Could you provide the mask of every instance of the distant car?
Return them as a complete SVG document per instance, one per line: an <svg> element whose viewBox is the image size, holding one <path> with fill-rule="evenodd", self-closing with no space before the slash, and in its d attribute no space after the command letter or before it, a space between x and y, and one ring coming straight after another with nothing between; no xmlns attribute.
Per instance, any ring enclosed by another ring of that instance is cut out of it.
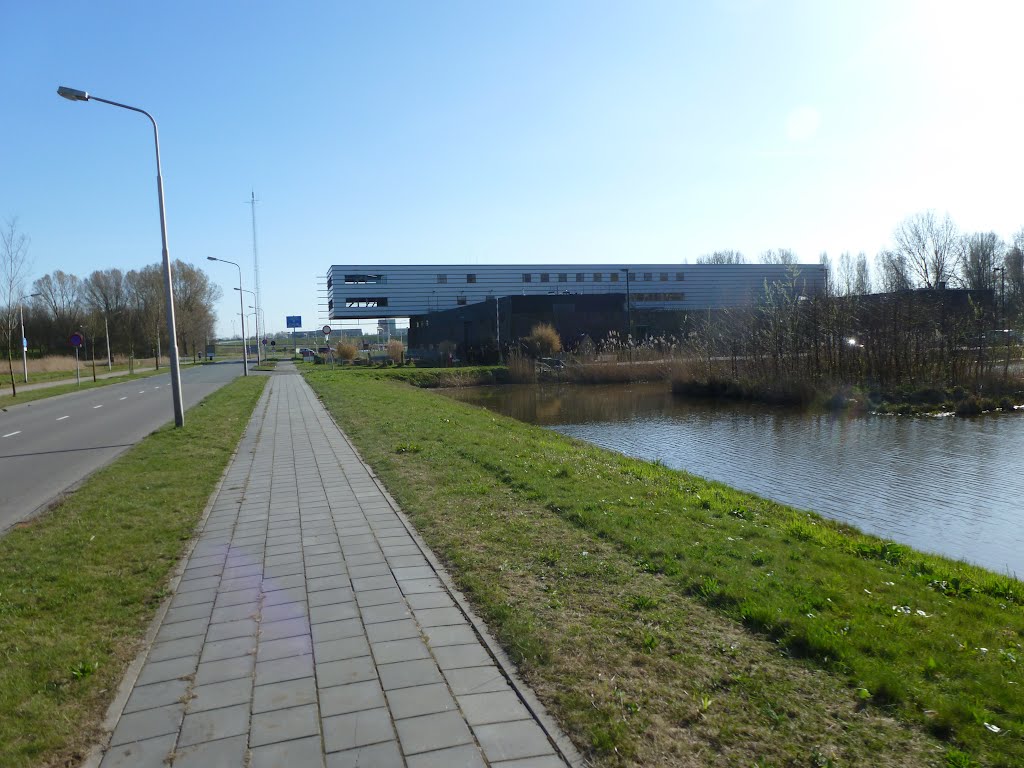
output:
<svg viewBox="0 0 1024 768"><path fill-rule="evenodd" d="M537 362L543 367L552 370L560 370L566 367L565 363L561 360L556 358L539 358Z"/></svg>

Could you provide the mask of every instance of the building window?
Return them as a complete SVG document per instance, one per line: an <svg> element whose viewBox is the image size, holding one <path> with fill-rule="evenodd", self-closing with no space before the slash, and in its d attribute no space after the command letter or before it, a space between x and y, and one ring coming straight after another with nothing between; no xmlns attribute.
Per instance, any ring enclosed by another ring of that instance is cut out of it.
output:
<svg viewBox="0 0 1024 768"><path fill-rule="evenodd" d="M667 272L664 272L660 273L660 281L664 282L668 281L669 277L668 273Z"/></svg>
<svg viewBox="0 0 1024 768"><path fill-rule="evenodd" d="M585 273L576 273L576 282L585 282Z"/></svg>
<svg viewBox="0 0 1024 768"><path fill-rule="evenodd" d="M532 275L529 273L523 273L522 278L522 282L524 283L528 283L532 282Z"/></svg>
<svg viewBox="0 0 1024 768"><path fill-rule="evenodd" d="M344 277L345 284L380 284L386 282L385 276L376 274L346 274Z"/></svg>
<svg viewBox="0 0 1024 768"><path fill-rule="evenodd" d="M351 297L345 299L345 306L348 308L365 308L388 307L388 297Z"/></svg>
<svg viewBox="0 0 1024 768"><path fill-rule="evenodd" d="M681 292L665 292L663 293L637 293L633 295L635 300L641 302L647 301L654 302L683 301L685 298L685 294Z"/></svg>
<svg viewBox="0 0 1024 768"><path fill-rule="evenodd" d="M558 278L558 282L563 282L561 283L567 282L568 278L568 277L567 273L559 273Z"/></svg>
<svg viewBox="0 0 1024 768"><path fill-rule="evenodd" d="M436 279L437 284L447 284L447 274L437 274Z"/></svg>
<svg viewBox="0 0 1024 768"><path fill-rule="evenodd" d="M617 272L614 272L610 273L610 281L613 282L618 282L619 280L619 273Z"/></svg>
<svg viewBox="0 0 1024 768"><path fill-rule="evenodd" d="M637 273L631 272L629 272L628 275L630 281L636 281L637 279Z"/></svg>
<svg viewBox="0 0 1024 768"><path fill-rule="evenodd" d="M644 281L651 281L653 276L651 272L645 272L644 275Z"/></svg>
<svg viewBox="0 0 1024 768"><path fill-rule="evenodd" d="M540 276L540 282L544 283L549 282L549 274L547 273L541 273Z"/></svg>
<svg viewBox="0 0 1024 768"><path fill-rule="evenodd" d="M682 272L676 272L676 281L683 281L684 279L684 273Z"/></svg>
<svg viewBox="0 0 1024 768"><path fill-rule="evenodd" d="M328 305L329 311L332 311L333 310L333 306L334 304L333 299L332 299L328 301Z"/></svg>
<svg viewBox="0 0 1024 768"><path fill-rule="evenodd" d="M467 301L466 297L463 295L461 295L457 297L457 305L462 306L466 305Z"/></svg>
<svg viewBox="0 0 1024 768"><path fill-rule="evenodd" d="M466 282L469 283L475 283L477 282L477 278L476 274L467 274L466 277Z"/></svg>
<svg viewBox="0 0 1024 768"><path fill-rule="evenodd" d="M332 288L333 284L333 278L332 276L327 278L327 289L329 290Z"/></svg>
<svg viewBox="0 0 1024 768"><path fill-rule="evenodd" d="M598 272L593 274L593 281L596 282L601 282L602 280L602 273Z"/></svg>

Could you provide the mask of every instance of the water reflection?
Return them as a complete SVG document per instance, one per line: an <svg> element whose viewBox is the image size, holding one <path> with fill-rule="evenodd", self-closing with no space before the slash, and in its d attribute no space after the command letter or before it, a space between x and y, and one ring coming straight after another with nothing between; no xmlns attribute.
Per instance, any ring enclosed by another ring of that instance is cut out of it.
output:
<svg viewBox="0 0 1024 768"><path fill-rule="evenodd" d="M746 405L712 405L675 399L662 384L628 386L507 386L451 391L454 397L633 456L652 460L857 525L860 529L923 549L975 562L997 571L1024 575L1024 416L989 416L976 419L809 415L794 410Z"/></svg>

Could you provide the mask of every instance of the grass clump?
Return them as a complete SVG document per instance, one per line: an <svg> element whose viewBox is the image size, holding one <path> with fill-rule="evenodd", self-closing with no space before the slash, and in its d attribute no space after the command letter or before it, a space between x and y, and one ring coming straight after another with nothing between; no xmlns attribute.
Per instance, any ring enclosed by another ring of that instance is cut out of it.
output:
<svg viewBox="0 0 1024 768"><path fill-rule="evenodd" d="M568 732L597 765L803 765L814 751L837 765L942 765L953 749L986 766L1018 766L1024 759L1024 699L1021 695L1024 622L1020 581L865 535L853 528L657 465L629 459L548 431L394 383L318 369L307 378L384 481Z"/></svg>
<svg viewBox="0 0 1024 768"><path fill-rule="evenodd" d="M7 767L77 764L100 735L99 726L127 665L137 652L139 641L163 597L167 575L177 563L267 381L262 377L239 378L192 408L183 428L164 427L87 480L82 486L42 516L16 527L0 540L0 682L0 765Z"/></svg>

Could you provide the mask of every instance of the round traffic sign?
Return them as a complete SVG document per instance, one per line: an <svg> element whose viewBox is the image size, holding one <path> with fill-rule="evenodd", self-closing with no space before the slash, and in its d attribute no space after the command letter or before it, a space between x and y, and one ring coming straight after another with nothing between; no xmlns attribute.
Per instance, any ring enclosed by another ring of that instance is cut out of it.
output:
<svg viewBox="0 0 1024 768"><path fill-rule="evenodd" d="M330 325L327 325L323 326L322 331L325 336L329 336L332 330Z"/></svg>
<svg viewBox="0 0 1024 768"><path fill-rule="evenodd" d="M263 338L261 343L265 346L268 344L268 340L265 338Z"/></svg>
<svg viewBox="0 0 1024 768"><path fill-rule="evenodd" d="M84 343L84 336L78 332L74 332L70 334L68 341L71 346L76 347L81 347Z"/></svg>

